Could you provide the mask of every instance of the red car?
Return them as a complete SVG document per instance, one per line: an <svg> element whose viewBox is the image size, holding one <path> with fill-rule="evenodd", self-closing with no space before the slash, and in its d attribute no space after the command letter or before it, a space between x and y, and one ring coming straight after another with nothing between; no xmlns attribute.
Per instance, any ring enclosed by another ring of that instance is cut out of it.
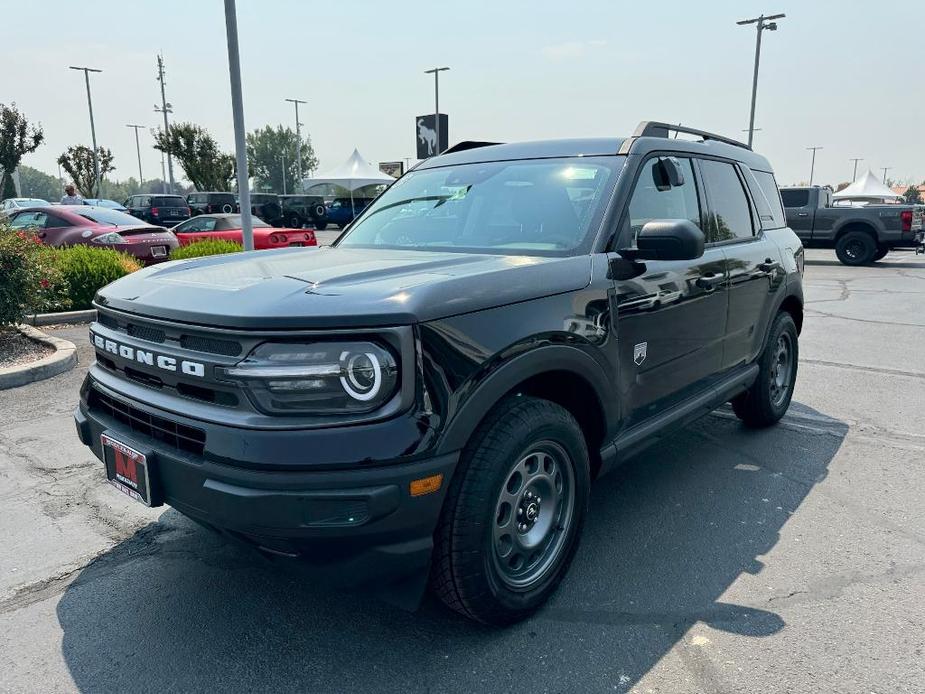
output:
<svg viewBox="0 0 925 694"><path fill-rule="evenodd" d="M172 228L182 246L206 239L221 239L243 244L242 222L240 214L226 214L201 214ZM317 242L313 230L289 228L275 228L256 217L252 217L254 244L256 250L280 248L290 246L316 246Z"/></svg>
<svg viewBox="0 0 925 694"><path fill-rule="evenodd" d="M151 264L168 260L170 251L180 245L172 232L162 227L150 225L122 212L106 208L83 205L56 205L27 208L10 215L10 223L13 228L32 231L38 236L42 243L53 246L85 245L111 248L131 255L143 264Z"/></svg>

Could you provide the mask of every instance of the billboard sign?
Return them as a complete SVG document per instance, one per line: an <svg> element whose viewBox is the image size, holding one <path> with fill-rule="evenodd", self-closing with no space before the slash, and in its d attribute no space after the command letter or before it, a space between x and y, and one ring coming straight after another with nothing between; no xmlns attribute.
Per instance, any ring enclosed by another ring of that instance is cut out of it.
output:
<svg viewBox="0 0 925 694"><path fill-rule="evenodd" d="M394 161L390 162L379 162L379 171L396 179L401 177L404 172L404 162L400 161Z"/></svg>

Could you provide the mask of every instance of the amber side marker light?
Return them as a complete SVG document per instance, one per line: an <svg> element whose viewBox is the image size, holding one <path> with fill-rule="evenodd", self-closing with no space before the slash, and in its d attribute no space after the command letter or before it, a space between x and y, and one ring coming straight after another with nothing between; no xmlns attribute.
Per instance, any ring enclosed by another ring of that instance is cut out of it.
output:
<svg viewBox="0 0 925 694"><path fill-rule="evenodd" d="M415 480L410 482L409 487L410 496L415 497L425 495L438 491L442 485L443 477L443 473L438 474Z"/></svg>

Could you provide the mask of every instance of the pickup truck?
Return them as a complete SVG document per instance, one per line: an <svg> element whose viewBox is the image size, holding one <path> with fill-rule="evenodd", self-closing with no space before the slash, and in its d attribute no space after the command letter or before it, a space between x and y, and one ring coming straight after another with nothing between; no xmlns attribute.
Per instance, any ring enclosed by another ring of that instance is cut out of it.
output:
<svg viewBox="0 0 925 694"><path fill-rule="evenodd" d="M865 265L883 258L890 250L900 248L919 248L921 244L925 206L890 203L846 206L833 206L831 189L813 186L780 189L788 225L808 248L834 248L839 261L847 266Z"/></svg>

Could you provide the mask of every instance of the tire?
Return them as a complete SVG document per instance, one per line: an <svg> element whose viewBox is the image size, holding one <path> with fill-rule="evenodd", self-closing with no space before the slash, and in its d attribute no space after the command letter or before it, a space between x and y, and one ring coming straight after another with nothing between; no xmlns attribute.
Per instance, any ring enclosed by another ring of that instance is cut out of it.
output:
<svg viewBox="0 0 925 694"><path fill-rule="evenodd" d="M436 532L431 585L434 592L448 607L471 619L490 625L502 626L522 620L539 608L552 594L567 571L577 548L588 506L590 482L587 447L580 427L569 411L550 401L524 396L512 396L495 406L473 435L464 450L446 500Z"/></svg>
<svg viewBox="0 0 925 694"><path fill-rule="evenodd" d="M317 231L321 231L325 230L327 226L327 222L325 221L316 221L315 224L315 228Z"/></svg>
<svg viewBox="0 0 925 694"><path fill-rule="evenodd" d="M288 225L290 228L294 228L298 229L302 228L303 224L299 216L295 215L291 215L288 221Z"/></svg>
<svg viewBox="0 0 925 694"><path fill-rule="evenodd" d="M890 249L886 246L879 246L872 259L875 262L883 259L888 253Z"/></svg>
<svg viewBox="0 0 925 694"><path fill-rule="evenodd" d="M857 231L851 231L838 238L835 249L838 260L843 264L850 266L866 265L872 262L877 251L877 246L873 238L865 232Z"/></svg>
<svg viewBox="0 0 925 694"><path fill-rule="evenodd" d="M313 207L313 211L312 212L315 218L321 218L325 216L327 211L325 206L319 203Z"/></svg>
<svg viewBox="0 0 925 694"><path fill-rule="evenodd" d="M783 311L778 313L771 327L766 344L758 360L759 372L755 381L748 390L732 400L733 409L737 417L749 428L764 428L777 423L789 408L797 375L799 356L799 347L796 326L792 317L789 313Z"/></svg>

